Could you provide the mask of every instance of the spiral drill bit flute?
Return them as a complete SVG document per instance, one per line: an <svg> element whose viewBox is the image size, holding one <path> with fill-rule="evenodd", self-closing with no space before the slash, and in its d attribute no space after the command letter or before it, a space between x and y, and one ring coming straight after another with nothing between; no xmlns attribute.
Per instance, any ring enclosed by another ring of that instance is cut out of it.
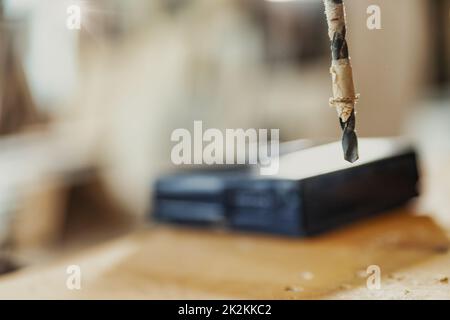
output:
<svg viewBox="0 0 450 320"><path fill-rule="evenodd" d="M342 144L345 160L352 163L358 160L358 143L355 131L355 105L358 97L355 93L352 70L346 39L346 26L344 5L342 0L323 0L328 24L328 32L331 43L332 61L330 72L332 76L333 98L330 99L330 106L336 108L343 133L342 138Z"/></svg>

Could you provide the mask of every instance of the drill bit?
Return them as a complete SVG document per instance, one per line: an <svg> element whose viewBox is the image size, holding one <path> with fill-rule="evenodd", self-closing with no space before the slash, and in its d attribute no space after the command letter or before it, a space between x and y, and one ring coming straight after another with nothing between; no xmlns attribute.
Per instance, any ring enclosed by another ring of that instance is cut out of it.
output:
<svg viewBox="0 0 450 320"><path fill-rule="evenodd" d="M330 106L336 108L343 134L342 137L342 144L345 160L353 163L358 160L358 143L355 128L356 121L354 108L358 97L355 93L352 70L346 38L346 31L345 12L343 0L323 0L328 24L328 32L331 43L332 61L330 72L332 76L333 90L333 98L330 99Z"/></svg>
<svg viewBox="0 0 450 320"><path fill-rule="evenodd" d="M343 133L342 138L342 145L344 153L344 159L352 163L356 162L359 158L358 149L358 141L357 136L355 130L355 123L356 121L354 111L353 111L347 122L344 122L340 119L339 119Z"/></svg>

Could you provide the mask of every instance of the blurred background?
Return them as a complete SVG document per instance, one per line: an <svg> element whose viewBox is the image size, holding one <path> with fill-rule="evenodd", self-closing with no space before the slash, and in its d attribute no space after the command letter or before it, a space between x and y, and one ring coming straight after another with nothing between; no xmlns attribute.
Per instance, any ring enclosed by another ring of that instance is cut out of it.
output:
<svg viewBox="0 0 450 320"><path fill-rule="evenodd" d="M217 128L279 128L282 142L297 139L341 139L336 112L327 105L331 92L329 43L322 0L127 0L2 0L0 12L0 273L41 262L117 236L141 227L151 208L151 187L157 177L174 169L170 160L170 133L177 128L193 128L193 120L203 120L205 126ZM424 196L420 200L420 212L428 213L450 226L450 211L447 200L450 189L450 0L347 0L348 40L354 71L356 88L361 96L358 106L358 134L363 137L405 135L416 143L422 159ZM381 8L381 30L369 30L366 25L368 6L374 4ZM81 30L71 30L66 25L68 17L67 8L74 4L81 7Z"/></svg>

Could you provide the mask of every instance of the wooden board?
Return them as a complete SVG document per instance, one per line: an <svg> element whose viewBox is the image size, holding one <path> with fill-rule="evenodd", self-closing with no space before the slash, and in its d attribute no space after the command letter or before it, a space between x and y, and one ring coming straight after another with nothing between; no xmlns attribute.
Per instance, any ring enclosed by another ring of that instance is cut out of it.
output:
<svg viewBox="0 0 450 320"><path fill-rule="evenodd" d="M67 257L49 266L26 269L0 279L0 298L37 298L76 299L80 298L133 299L207 299L230 298L242 299L383 298L450 298L450 286L445 277L450 276L449 235L429 218L416 216L400 211L353 225L330 234L306 240L244 234L232 234L214 231L154 226L71 257ZM66 286L66 267L73 264L80 265L82 290L68 290ZM370 290L366 287L367 269L368 265L378 265L381 269L382 278L380 290Z"/></svg>

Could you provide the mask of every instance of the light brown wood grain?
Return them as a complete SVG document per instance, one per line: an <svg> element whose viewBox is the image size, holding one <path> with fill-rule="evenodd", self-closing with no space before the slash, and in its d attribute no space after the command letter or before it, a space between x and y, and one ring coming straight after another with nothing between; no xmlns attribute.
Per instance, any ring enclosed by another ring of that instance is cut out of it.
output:
<svg viewBox="0 0 450 320"><path fill-rule="evenodd" d="M419 217L403 212L396 212L378 218L359 223L329 234L310 239L298 239L248 234L241 234L195 229L176 228L161 226L150 227L108 244L96 248L46 267L24 270L2 278L0 282L0 298L113 299L211 299L224 298L247 299L376 298L410 298L423 295L425 290L430 297L450 298L450 287L438 281L447 270L450 260L448 235L428 217ZM81 265L82 273L82 290L69 291L66 287L66 267L71 264ZM366 288L366 268L373 264L379 265L382 272L382 290L371 291Z"/></svg>

